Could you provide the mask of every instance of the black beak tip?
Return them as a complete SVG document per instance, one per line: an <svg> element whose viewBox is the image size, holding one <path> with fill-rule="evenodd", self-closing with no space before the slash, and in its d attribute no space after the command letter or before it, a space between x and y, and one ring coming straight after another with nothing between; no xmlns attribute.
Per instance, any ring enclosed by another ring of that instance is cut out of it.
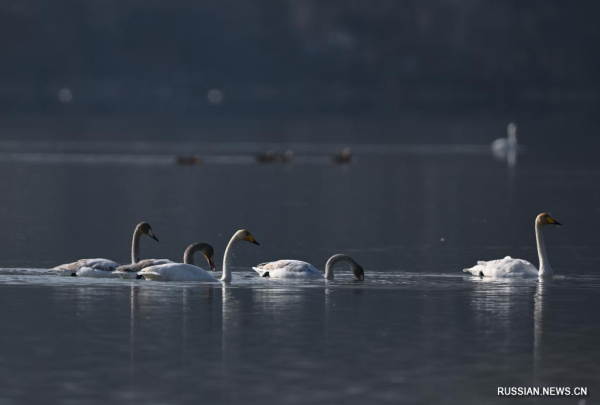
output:
<svg viewBox="0 0 600 405"><path fill-rule="evenodd" d="M151 238L158 242L160 240L154 235L152 235Z"/></svg>
<svg viewBox="0 0 600 405"><path fill-rule="evenodd" d="M557 221L555 221L555 225L559 226L563 226L561 225L563 224Z"/></svg>
<svg viewBox="0 0 600 405"><path fill-rule="evenodd" d="M260 243L258 243L255 239L252 243L256 245L260 245Z"/></svg>

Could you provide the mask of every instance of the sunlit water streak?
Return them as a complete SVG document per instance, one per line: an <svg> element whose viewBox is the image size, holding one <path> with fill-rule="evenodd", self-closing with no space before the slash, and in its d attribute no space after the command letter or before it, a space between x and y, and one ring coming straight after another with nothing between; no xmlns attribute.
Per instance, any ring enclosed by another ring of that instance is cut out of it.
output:
<svg viewBox="0 0 600 405"><path fill-rule="evenodd" d="M345 148L364 154L453 154L466 155L475 154L492 154L489 145L466 144L403 144L335 143L304 143L232 142L224 143L188 142L146 142L112 141L101 142L85 141L5 141L0 141L0 151L15 153L30 153L34 152L48 154L86 153L93 154L150 154L154 153L165 154L199 153L214 154L228 154L253 153L269 150L284 151L288 150L309 155L337 152Z"/></svg>

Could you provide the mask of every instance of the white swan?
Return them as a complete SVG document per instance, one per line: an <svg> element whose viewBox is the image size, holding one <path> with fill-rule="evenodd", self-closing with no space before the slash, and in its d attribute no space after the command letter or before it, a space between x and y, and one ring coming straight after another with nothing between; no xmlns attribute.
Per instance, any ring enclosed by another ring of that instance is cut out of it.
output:
<svg viewBox="0 0 600 405"><path fill-rule="evenodd" d="M364 271L362 267L348 255L342 254L335 254L326 263L324 275L311 264L297 260L282 260L259 264L253 268L261 277L282 278L324 278L330 280L334 279L334 274L333 267L339 261L343 261L349 264L354 276L359 280L364 280Z"/></svg>
<svg viewBox="0 0 600 405"><path fill-rule="evenodd" d="M138 273L146 268L153 266L157 266L165 264L179 264L181 263L176 263L168 259L146 259L136 263L120 266L116 269L115 274L124 279L143 279L144 277ZM187 247L184 253L184 259L183 263L194 265L194 254L198 251L200 251L206 259L211 269L214 270L214 265L212 259L215 251L211 245L203 243L194 243Z"/></svg>
<svg viewBox="0 0 600 405"><path fill-rule="evenodd" d="M219 281L208 272L192 264L180 263L169 263L160 265L148 267L138 273L146 279L154 281L201 281L214 282ZM233 246L239 241L247 241L257 245L260 245L249 232L245 230L239 230L233 236L227 246L224 256L223 267L221 281L230 282L232 277L230 264ZM207 257L209 264L214 270L214 265L212 265L212 255Z"/></svg>
<svg viewBox="0 0 600 405"><path fill-rule="evenodd" d="M114 278L119 276L113 273L120 265L113 261L105 259L81 259L76 262L60 265L51 270L59 276L76 276L102 278ZM132 261L136 262L139 261L140 251L139 245L141 236L145 234L157 241L159 240L154 234L150 225L146 222L142 222L135 227L132 243Z"/></svg>
<svg viewBox="0 0 600 405"><path fill-rule="evenodd" d="M518 148L517 137L517 125L512 122L507 125L507 138L501 138L497 139L492 143L491 147L493 155L500 160L504 160L508 158L511 154L515 154Z"/></svg>
<svg viewBox="0 0 600 405"><path fill-rule="evenodd" d="M531 263L525 260L519 259L514 259L508 256L503 259L490 261L479 261L475 267L462 270L477 276L496 277L524 277L551 276L554 274L547 257L546 250L542 228L546 225L562 225L548 214L542 213L537 216L535 223L536 240L540 266L539 270Z"/></svg>

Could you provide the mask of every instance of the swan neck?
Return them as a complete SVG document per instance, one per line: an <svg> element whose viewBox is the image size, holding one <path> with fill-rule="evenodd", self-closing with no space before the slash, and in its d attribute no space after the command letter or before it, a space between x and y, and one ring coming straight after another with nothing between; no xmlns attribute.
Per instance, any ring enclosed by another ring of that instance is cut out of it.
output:
<svg viewBox="0 0 600 405"><path fill-rule="evenodd" d="M328 280L333 280L335 275L334 274L334 267L337 262L343 261L349 264L351 268L355 266L356 262L348 256L343 254L336 254L331 257L327 262L325 268L325 273L324 278Z"/></svg>
<svg viewBox="0 0 600 405"><path fill-rule="evenodd" d="M194 250L191 246L187 248L184 253L184 259L183 259L185 264L195 265L194 256L195 252L195 248Z"/></svg>
<svg viewBox="0 0 600 405"><path fill-rule="evenodd" d="M227 246L224 254L223 265L223 271L221 281L230 282L232 277L231 272L231 265L230 265L232 258L232 253L233 247L238 240L237 232L231 239Z"/></svg>
<svg viewBox="0 0 600 405"><path fill-rule="evenodd" d="M513 147L517 145L517 127L514 123L510 123L508 127L508 132L507 136L509 145Z"/></svg>
<svg viewBox="0 0 600 405"><path fill-rule="evenodd" d="M136 228L133 235L131 257L132 263L138 263L140 260L140 239L142 234L138 227L136 227Z"/></svg>
<svg viewBox="0 0 600 405"><path fill-rule="evenodd" d="M547 256L546 249L543 232L543 226L536 221L536 227L535 225L536 235L537 247L539 259L539 275L542 276L552 275L553 271L551 267Z"/></svg>

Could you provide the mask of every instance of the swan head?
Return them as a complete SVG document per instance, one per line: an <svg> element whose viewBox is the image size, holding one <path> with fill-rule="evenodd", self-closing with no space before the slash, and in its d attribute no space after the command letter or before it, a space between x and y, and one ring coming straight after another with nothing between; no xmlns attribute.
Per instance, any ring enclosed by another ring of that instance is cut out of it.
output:
<svg viewBox="0 0 600 405"><path fill-rule="evenodd" d="M155 234L154 234L152 229L150 225L146 222L140 222L142 223L138 224L137 229L143 234L147 235L153 239L157 241L159 241Z"/></svg>
<svg viewBox="0 0 600 405"><path fill-rule="evenodd" d="M351 269L356 279L360 281L364 281L364 269L358 264L354 265L353 265Z"/></svg>
<svg viewBox="0 0 600 405"><path fill-rule="evenodd" d="M250 232L244 229L240 230L236 233L236 235L238 240L248 241L249 242L258 245L260 245L254 238L250 233Z"/></svg>
<svg viewBox="0 0 600 405"><path fill-rule="evenodd" d="M211 245L204 243L197 243L190 246L194 251L199 251L204 256L208 263L210 267L213 272L215 270L215 266L213 261L214 251L213 247Z"/></svg>
<svg viewBox="0 0 600 405"><path fill-rule="evenodd" d="M556 225L558 226L563 225L560 222L556 221L553 217L546 213L542 213L540 214L539 214L536 220L536 223L542 226L549 225Z"/></svg>

